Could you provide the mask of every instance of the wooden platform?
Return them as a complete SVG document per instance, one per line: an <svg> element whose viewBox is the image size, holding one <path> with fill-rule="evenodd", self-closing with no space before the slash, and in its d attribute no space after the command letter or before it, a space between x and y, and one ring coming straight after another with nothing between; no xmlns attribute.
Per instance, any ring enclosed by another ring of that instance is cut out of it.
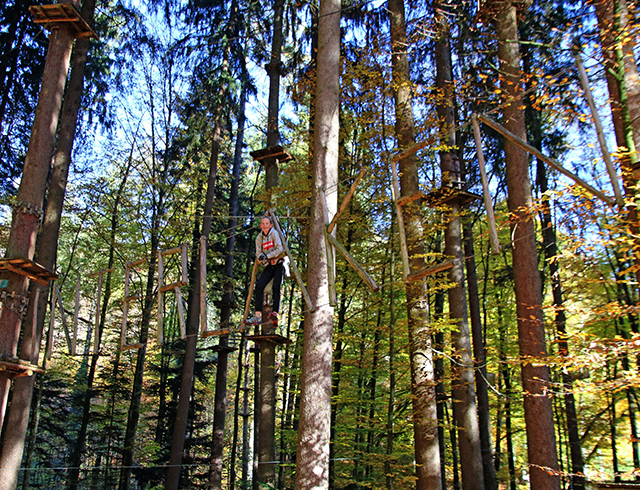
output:
<svg viewBox="0 0 640 490"><path fill-rule="evenodd" d="M66 3L39 5L30 6L29 10L33 17L34 24L42 24L47 28L51 30L54 24L67 23L74 29L76 37L100 39L98 35L72 4Z"/></svg>
<svg viewBox="0 0 640 490"><path fill-rule="evenodd" d="M461 206L463 206L475 200L482 200L482 196L452 187L445 186L431 192L424 196L424 201L431 207L435 207L450 204L456 202Z"/></svg>
<svg viewBox="0 0 640 490"><path fill-rule="evenodd" d="M256 342L265 341L271 342L275 344L280 345L290 344L293 342L287 338L277 334L272 334L270 335L256 335L246 336L246 339Z"/></svg>
<svg viewBox="0 0 640 490"><path fill-rule="evenodd" d="M280 162L285 162L293 159L293 157L279 145L278 145L251 152L250 154L256 161L261 162L264 160L271 158L275 158Z"/></svg>
<svg viewBox="0 0 640 490"><path fill-rule="evenodd" d="M26 277L39 283L39 284L46 285L52 280L56 279L57 275L49 271L42 266L28 259L19 257L12 258L6 258L0 259L0 271L10 271Z"/></svg>
<svg viewBox="0 0 640 490"><path fill-rule="evenodd" d="M35 373L45 373L44 369L25 360L14 358L0 358L0 370L8 373L14 377L18 377L31 376Z"/></svg>

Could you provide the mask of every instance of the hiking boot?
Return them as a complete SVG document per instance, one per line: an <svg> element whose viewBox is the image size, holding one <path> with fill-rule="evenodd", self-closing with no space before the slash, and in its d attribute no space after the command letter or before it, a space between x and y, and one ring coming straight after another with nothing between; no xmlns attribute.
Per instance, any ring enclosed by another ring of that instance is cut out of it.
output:
<svg viewBox="0 0 640 490"><path fill-rule="evenodd" d="M244 320L244 324L251 325L258 325L262 323L262 320L260 316L254 315L254 316L248 319Z"/></svg>

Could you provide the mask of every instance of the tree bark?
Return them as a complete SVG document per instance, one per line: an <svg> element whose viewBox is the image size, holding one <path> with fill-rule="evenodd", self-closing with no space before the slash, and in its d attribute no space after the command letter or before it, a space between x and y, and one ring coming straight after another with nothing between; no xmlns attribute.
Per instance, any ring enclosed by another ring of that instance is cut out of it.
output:
<svg viewBox="0 0 640 490"><path fill-rule="evenodd" d="M560 486L551 399L549 394L550 372L544 360L547 354L542 306L542 296L535 237L535 229L531 212L532 201L527 152L506 139L504 143L508 194L508 208L512 216L511 228L513 245L512 256L520 355L522 359L521 372L523 389L528 458L531 488L538 490L559 490ZM526 131L523 111L519 108L521 92L519 43L517 28L516 7L510 2L492 3L496 10L496 30L498 37L498 54L502 76L501 86L505 95L515 101L503 108L504 127L526 141Z"/></svg>
<svg viewBox="0 0 640 490"><path fill-rule="evenodd" d="M33 260L37 236L54 145L57 126L68 72L73 39L73 31L71 27L62 25L54 28L51 34L43 78L27 153L25 158L23 172L13 212L10 234L5 254L7 258L20 257ZM2 306L0 310L0 355L7 357L16 357L23 309L28 301L28 278L8 271L0 274L0 279L9 280L2 293ZM5 463L0 471L0 488L14 488L17 482L17 469L21 465L16 451L23 452L20 448L10 447L10 441L4 441L3 454L6 450ZM5 413L11 378L4 371L0 375L0 428L4 423ZM7 294L13 294L12 298L3 296Z"/></svg>
<svg viewBox="0 0 640 490"><path fill-rule="evenodd" d="M333 338L333 309L330 305L325 242L322 238L325 231L324 211L320 192L326 191L329 218L333 217L337 210L339 110L340 74L340 18L341 0L321 0L318 30L318 67L316 80L314 138L312 168L312 182L313 188L309 235L316 238L309 241L308 291L315 309L305 313L304 341L302 362L299 423L296 466L295 489L328 489L329 452L331 405L331 381Z"/></svg>
<svg viewBox="0 0 640 490"><path fill-rule="evenodd" d="M450 318L457 326L451 332L455 359L452 365L452 387L455 419L458 433L463 490L484 490L484 483L482 457L475 393L474 369L465 290L464 261L460 215L462 208L459 201L454 200L449 203L449 208L443 217L447 221L444 235L445 243L445 256L453 258L454 262L449 274L449 279L453 286L448 289L449 313ZM441 133L440 143L447 149L439 151L442 178L441 186L454 188L462 179L460 164L455 151L456 143L452 130L455 125L453 79L448 24L441 6L437 6L435 15L438 28L438 36L435 43L436 83L438 94L436 109L438 114Z"/></svg>
<svg viewBox="0 0 640 490"><path fill-rule="evenodd" d="M441 490L440 458L437 429L437 418L434 369L426 285L426 281L422 279L408 284L406 288L413 402L413 415L417 484L418 488ZM405 13L403 0L389 0L388 6L391 29L392 65L395 104L397 145L400 150L407 148L415 143L414 128L407 49L408 43L406 32ZM410 259L410 270L417 271L424 268L424 247L422 242L423 230L420 205L415 201L403 207L403 211ZM415 154L411 154L399 160L401 196L410 196L419 191L417 165Z"/></svg>

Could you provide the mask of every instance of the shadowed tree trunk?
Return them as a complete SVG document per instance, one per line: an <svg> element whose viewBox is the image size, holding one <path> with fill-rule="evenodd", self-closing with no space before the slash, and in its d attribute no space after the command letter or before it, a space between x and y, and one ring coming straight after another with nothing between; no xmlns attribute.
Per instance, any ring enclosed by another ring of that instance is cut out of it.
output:
<svg viewBox="0 0 640 490"><path fill-rule="evenodd" d="M73 29L63 24L51 32L44 73L29 144L24 163L23 172L13 211L9 238L4 257L11 258L18 257L32 260L35 253L36 239L39 228L58 122L68 71L73 41ZM12 294L11 298L4 299L0 311L0 355L11 358L16 358L22 315L28 300L28 277L4 270L0 275L0 279L6 279L7 283L4 289ZM3 446L3 464L0 470L0 489L13 489L17 482L17 469L20 465L22 448L17 448L11 441L5 440ZM0 374L0 428L3 427L10 383L9 374L3 370Z"/></svg>
<svg viewBox="0 0 640 490"><path fill-rule="evenodd" d="M444 234L445 244L445 256L453 258L454 262L449 274L449 279L454 287L448 288L449 314L451 321L457 323L451 334L455 359L452 365L452 387L455 419L458 435L463 490L484 490L483 466L475 397L474 370L467 308L464 273L464 256L462 244L462 230L460 216L462 208L459 200L455 199L448 203L450 209L442 216L447 222ZM455 135L452 130L455 125L453 79L448 24L442 6L437 6L435 12L438 34L435 44L436 82L438 97L436 106L441 132L441 143L446 149L439 152L442 177L441 186L454 189L462 179L460 163L457 157Z"/></svg>
<svg viewBox="0 0 640 490"><path fill-rule="evenodd" d="M418 488L441 490L440 456L437 429L437 418L434 369L426 285L426 280L422 279L407 284L406 289L413 401L413 419L417 484ZM407 48L408 44L406 29L404 4L403 0L389 0L388 5L390 23L396 123L395 126L398 149L403 150L415 143L414 128ZM411 272L417 271L425 267L424 254L422 217L419 201L415 201L403 207L403 211ZM399 160L401 196L411 196L419 191L416 154L412 153Z"/></svg>

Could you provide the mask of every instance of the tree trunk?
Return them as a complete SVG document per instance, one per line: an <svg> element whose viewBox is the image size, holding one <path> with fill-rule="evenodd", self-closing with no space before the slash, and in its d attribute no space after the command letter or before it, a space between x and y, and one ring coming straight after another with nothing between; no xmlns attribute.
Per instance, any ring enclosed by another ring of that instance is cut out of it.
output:
<svg viewBox="0 0 640 490"><path fill-rule="evenodd" d="M330 305L327 277L328 266L326 258L325 242L322 238L325 232L325 223L321 191L326 189L329 218L333 217L337 210L339 110L340 76L340 18L341 0L321 0L318 31L318 66L316 83L313 157L312 164L312 183L313 187L309 236L316 238L309 241L308 291L315 309L306 313L305 320L301 378L300 405L295 484L295 489L328 489L329 450L330 434L333 331L333 309Z"/></svg>
<svg viewBox="0 0 640 490"><path fill-rule="evenodd" d="M435 380L429 323L428 301L426 297L426 280L419 280L407 284L406 289L413 401L413 414L417 484L418 488L441 490L440 457L437 430L437 417L435 388ZM389 0L388 6L391 29L392 65L395 104L397 145L400 150L410 147L415 142L408 57L407 52L408 42L406 32L404 0ZM422 242L423 230L420 204L415 201L403 207L411 271L417 271L424 268L424 247ZM401 196L409 196L419 192L416 154L411 154L399 160Z"/></svg>
<svg viewBox="0 0 640 490"><path fill-rule="evenodd" d="M206 195L202 218L202 229L200 233L198 220L194 225L190 281L192 285L188 298L188 310L186 324L187 336L178 403L175 417L169 463L165 485L165 490L177 490L180 486L180 478L187 428L190 402L194 379L194 372L199 325L200 295L201 281L205 279L201 277L198 257L200 238L208 239L211 228L211 215L214 201L217 172L217 164L220 146L221 130L220 115L217 113L214 125L212 147L209 162L209 170Z"/></svg>
<svg viewBox="0 0 640 490"><path fill-rule="evenodd" d="M542 306L542 297L535 237L535 229L530 210L532 203L527 152L505 139L506 176L508 191L508 207L512 217L512 232L513 248L512 255L520 357L533 361L525 361L521 367L527 440L527 448L531 487L537 490L559 490L560 486L551 399L549 393L550 373L544 359L547 354ZM500 69L504 77L502 88L506 96L517 101L522 92L520 77L520 60L517 27L516 8L512 3L496 3L496 30L498 37L498 56L500 60ZM509 131L526 141L526 131L523 111L519 108L520 102L513 102L503 108L504 125Z"/></svg>
<svg viewBox="0 0 640 490"><path fill-rule="evenodd" d="M395 309L395 289L393 285L395 278L395 268L394 264L395 260L393 241L394 233L390 232L390 248L391 252L390 267L389 306L389 351L388 355L389 363L389 383L388 394L389 398L388 402L386 426L386 443L385 452L386 456L384 468L386 479L386 490L393 490L393 475L391 471L391 457L393 453L395 440L394 433L395 397L396 382L395 363L395 324L396 320Z"/></svg>
<svg viewBox="0 0 640 490"><path fill-rule="evenodd" d="M468 221L463 225L465 261L466 265L469 305L475 365L478 374L475 378L477 399L478 419L485 490L497 490L498 486L495 471L495 467L491 444L491 424L489 398L487 381L486 352L481 315L473 239L472 223Z"/></svg>
<svg viewBox="0 0 640 490"><path fill-rule="evenodd" d="M537 178L542 203L541 212L541 224L545 261L548 265L548 276L550 280L555 314L554 320L557 336L558 353L565 358L569 355L566 326L566 319L563 303L563 292L558 261L558 250L555 230L553 226L548 191L548 184L546 164L537 158L536 165ZM564 398L564 406L569 443L572 477L572 489L577 490L585 490L584 469L575 400L573 394L573 381L571 375L564 368L561 374L562 378ZM526 115L532 135L531 145L542 151L542 132L540 116L534 107L535 90L527 95ZM531 73L529 49L525 48L523 59L526 73Z"/></svg>
<svg viewBox="0 0 640 490"><path fill-rule="evenodd" d="M464 255L462 245L462 229L460 221L461 206L460 201L454 200L449 203L449 211L442 217L447 220L445 234L445 256L453 258L454 262L449 274L449 279L453 286L448 289L449 313L451 321L458 326L451 331L455 360L452 364L452 387L455 419L458 433L463 490L484 490L483 466L475 397L474 370L466 298L464 271ZM438 27L438 37L435 43L436 85L438 91L437 110L441 132L441 144L449 149L439 151L442 176L441 186L454 188L462 179L460 163L454 150L456 143L452 130L455 125L453 79L449 38L449 27L441 6L436 8L436 20Z"/></svg>
<svg viewBox="0 0 640 490"><path fill-rule="evenodd" d="M13 212L10 234L5 254L7 258L19 257L33 260L37 236L54 145L56 132L68 71L73 38L73 28L62 25L51 33L42 84L21 180ZM0 311L0 356L16 358L23 309L28 300L28 278L8 271L0 274L0 278L8 281L4 292L11 292L11 298L2 297L3 301ZM22 449L14 446L14 441L5 440L3 446L3 464L0 470L0 488L5 489L15 488ZM3 371L0 375L0 428L4 423L5 413L10 383L10 375Z"/></svg>

